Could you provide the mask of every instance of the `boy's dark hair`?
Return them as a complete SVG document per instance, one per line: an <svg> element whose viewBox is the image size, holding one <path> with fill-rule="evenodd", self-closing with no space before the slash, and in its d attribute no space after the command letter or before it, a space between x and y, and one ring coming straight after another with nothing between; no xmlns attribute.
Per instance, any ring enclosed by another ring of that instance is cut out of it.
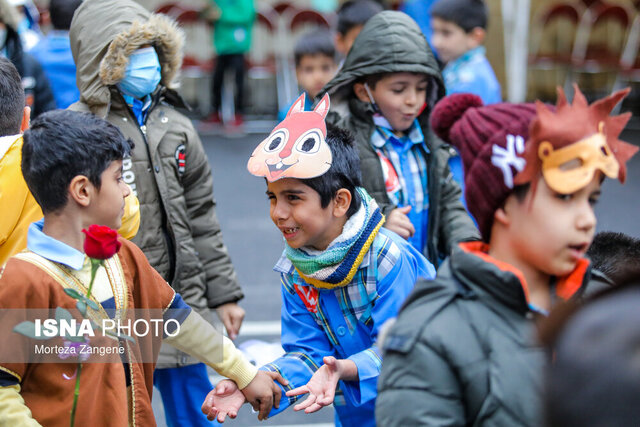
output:
<svg viewBox="0 0 640 427"><path fill-rule="evenodd" d="M600 232L594 238L592 243L587 252L587 256L590 258L592 267L602 272L616 285L621 285L628 281L631 277L640 277L640 239L634 238L623 233L613 232Z"/></svg>
<svg viewBox="0 0 640 427"><path fill-rule="evenodd" d="M514 194L518 202L522 203L525 199L531 187L531 183L525 183L527 184L523 184L514 186L513 190L513 194ZM504 207L504 202L503 205Z"/></svg>
<svg viewBox="0 0 640 427"><path fill-rule="evenodd" d="M356 82L363 83L367 83L367 84L371 90L375 89L377 83L386 77L397 73L395 72L384 72L380 73L377 73L364 76ZM425 74L428 83L431 83L431 77ZM416 73L408 72L411 74L422 74L420 73Z"/></svg>
<svg viewBox="0 0 640 427"><path fill-rule="evenodd" d="M307 32L300 36L294 48L295 67L299 66L302 57L306 55L316 55L320 54L329 57L333 60L335 60L335 47L330 32L324 29L319 29Z"/></svg>
<svg viewBox="0 0 640 427"><path fill-rule="evenodd" d="M351 0L342 4L337 13L337 24L336 29L339 34L346 35L352 28L365 24L372 17L383 10L382 6L377 2L370 0Z"/></svg>
<svg viewBox="0 0 640 427"><path fill-rule="evenodd" d="M488 10L483 0L438 0L430 10L431 18L439 18L445 21L453 22L460 27L467 33L471 32L474 28L479 27L483 29L487 29L488 17Z"/></svg>
<svg viewBox="0 0 640 427"><path fill-rule="evenodd" d="M129 154L133 144L126 139L117 127L102 119L91 114L62 110L53 110L40 115L31 123L31 127L25 132L22 150L22 173L29 189L45 214L61 209L66 205L68 188L73 178L79 175L85 175L99 190L101 183L101 175L112 161L120 160Z"/></svg>
<svg viewBox="0 0 640 427"><path fill-rule="evenodd" d="M49 9L50 16L53 27L58 30L69 30L75 10L79 7L83 0L50 0Z"/></svg>
<svg viewBox="0 0 640 427"><path fill-rule="evenodd" d="M25 97L21 79L17 70L10 60L0 57L0 136L19 134L25 105Z"/></svg>
<svg viewBox="0 0 640 427"><path fill-rule="evenodd" d="M361 201L355 187L362 187L359 155L355 146L353 138L349 132L345 130L331 125L327 125L327 132L326 141L331 149L332 157L332 163L328 171L321 176L309 179L299 180L320 194L322 208L326 208L339 189L344 188L351 192L352 198L351 204L347 212L347 217L351 217L360 207Z"/></svg>
<svg viewBox="0 0 640 427"><path fill-rule="evenodd" d="M371 90L375 89L377 83L387 76L394 74L395 73L374 73L376 74L372 74L365 76L358 80L358 82L363 83L367 83L367 84Z"/></svg>

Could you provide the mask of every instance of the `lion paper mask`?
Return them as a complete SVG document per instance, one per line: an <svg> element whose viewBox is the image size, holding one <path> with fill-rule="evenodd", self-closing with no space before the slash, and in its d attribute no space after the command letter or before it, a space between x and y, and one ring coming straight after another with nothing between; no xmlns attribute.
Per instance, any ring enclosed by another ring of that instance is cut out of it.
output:
<svg viewBox="0 0 640 427"><path fill-rule="evenodd" d="M539 156L542 161L542 174L549 187L562 194L570 194L584 187L591 181L596 170L600 170L607 176L614 179L618 177L619 171L619 164L606 143L606 136L602 133L603 122L600 127L600 132L573 144L554 150L553 146L548 140L541 143L539 149Z"/></svg>
<svg viewBox="0 0 640 427"><path fill-rule="evenodd" d="M569 194L587 186L598 169L606 176L619 179L623 184L626 177L626 162L638 151L637 147L618 139L632 113L610 116L611 110L630 92L629 88L617 92L609 96L589 104L578 87L574 85L575 93L573 103L568 103L563 89L558 88L558 101L554 111L539 101L536 103L537 115L531 123L528 143L524 157L527 165L515 178L515 184L519 185L534 181L540 172L549 187L562 194Z"/></svg>
<svg viewBox="0 0 640 427"><path fill-rule="evenodd" d="M324 96L313 111L304 111L305 99L304 93L293 104L284 120L277 125L268 137L259 144L253 152L246 167L250 173L256 176L264 177L270 182L285 178L309 179L322 175L330 168L332 161L332 156L330 148L325 139L327 131L325 122L325 118L329 110L330 102L328 94Z"/></svg>

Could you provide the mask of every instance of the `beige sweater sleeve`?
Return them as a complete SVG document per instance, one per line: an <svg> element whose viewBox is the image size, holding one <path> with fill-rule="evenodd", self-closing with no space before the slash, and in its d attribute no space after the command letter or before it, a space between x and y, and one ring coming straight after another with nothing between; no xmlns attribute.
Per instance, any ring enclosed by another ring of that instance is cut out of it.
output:
<svg viewBox="0 0 640 427"><path fill-rule="evenodd" d="M20 385L13 385L11 386L0 387L0 427L12 427L16 426L27 427L36 427L41 426L37 421L33 419L30 409L26 405L20 393Z"/></svg>
<svg viewBox="0 0 640 427"><path fill-rule="evenodd" d="M231 340L221 334L208 322L197 313L193 309L181 325L176 335L165 338L165 342L182 351L189 354L205 363L222 375L235 381L240 389L245 388L257 374L257 368L249 362L235 346Z"/></svg>

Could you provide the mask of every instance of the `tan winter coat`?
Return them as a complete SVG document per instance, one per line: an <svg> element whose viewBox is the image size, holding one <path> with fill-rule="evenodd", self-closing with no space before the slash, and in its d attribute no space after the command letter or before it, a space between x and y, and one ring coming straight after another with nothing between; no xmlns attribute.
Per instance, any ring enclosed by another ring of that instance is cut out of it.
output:
<svg viewBox="0 0 640 427"><path fill-rule="evenodd" d="M141 227L133 241L142 249L152 265L186 301L206 318L211 318L207 309L241 299L243 295L224 243L215 211L211 170L201 142L190 120L174 108L186 106L179 95L172 89L182 62L183 35L175 23L166 16L151 14L137 3L112 0L85 0L75 13L70 32L71 48L77 67L77 84L81 94L80 101L69 108L76 110L89 111L116 125L135 145L131 158L124 161L124 178L139 198L141 207ZM146 44L156 47L162 68L162 80L153 96L153 102L143 127L139 126L135 117L114 85L124 77L129 55ZM195 363L195 359L164 346L157 366L163 368Z"/></svg>

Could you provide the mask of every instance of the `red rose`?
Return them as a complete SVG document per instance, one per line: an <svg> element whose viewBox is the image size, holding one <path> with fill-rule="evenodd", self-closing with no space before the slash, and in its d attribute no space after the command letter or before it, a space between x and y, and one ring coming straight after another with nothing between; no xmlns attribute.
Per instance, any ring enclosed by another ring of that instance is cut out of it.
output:
<svg viewBox="0 0 640 427"><path fill-rule="evenodd" d="M91 258L103 260L110 258L117 253L121 246L121 244L118 240L118 235L116 231L106 226L95 225L91 225L88 230L84 229L82 231L87 235L84 244L84 250L87 256Z"/></svg>

